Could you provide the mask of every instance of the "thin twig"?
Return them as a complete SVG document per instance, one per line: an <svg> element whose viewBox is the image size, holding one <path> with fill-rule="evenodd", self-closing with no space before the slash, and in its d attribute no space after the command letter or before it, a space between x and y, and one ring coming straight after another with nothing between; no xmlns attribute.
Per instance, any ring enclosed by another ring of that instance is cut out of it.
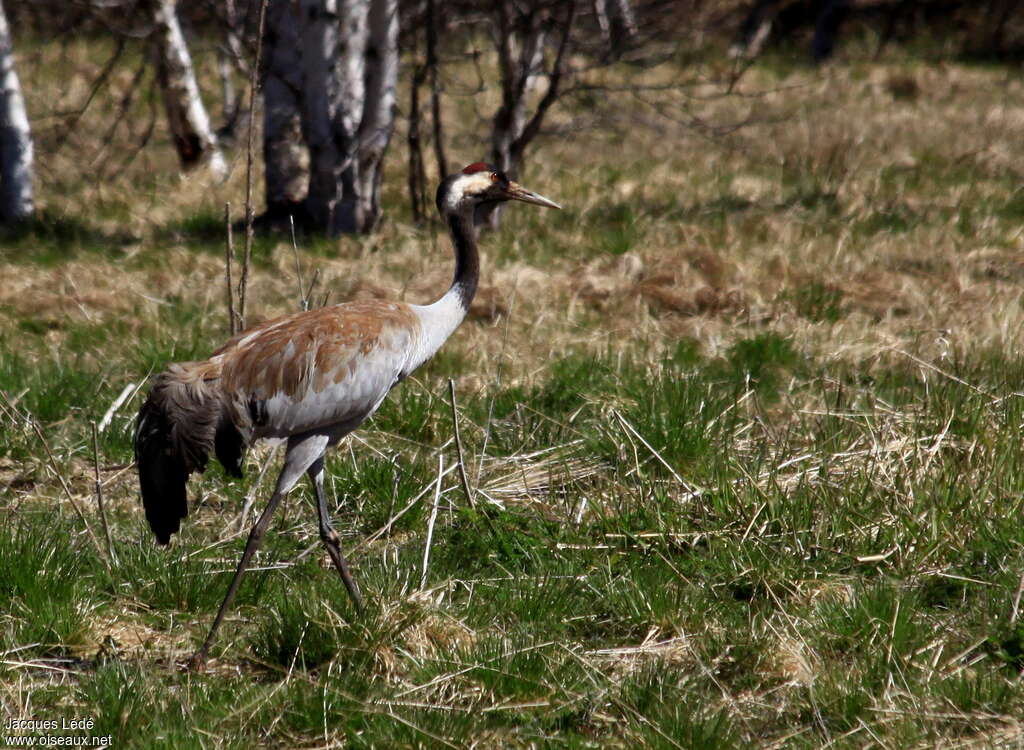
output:
<svg viewBox="0 0 1024 750"><path fill-rule="evenodd" d="M1012 607L1012 611L1009 623L1011 626L1015 625L1018 617L1020 601L1024 592L1024 573L1022 573L1018 587L1015 594Z"/></svg>
<svg viewBox="0 0 1024 750"><path fill-rule="evenodd" d="M388 520L382 527L365 538L360 542L356 544L350 552L352 554L389 532L395 523L410 510L414 507L417 502L429 491L431 486L429 483L397 513ZM455 466L450 466L445 469L442 476L445 476L455 469ZM320 545L319 539L315 544Z"/></svg>
<svg viewBox="0 0 1024 750"><path fill-rule="evenodd" d="M237 525L236 532L239 533L244 529L248 517L255 502L257 494L262 484L268 469L274 459L278 449L274 447L270 451L265 458L255 481L246 496L243 502L243 507L237 520Z"/></svg>
<svg viewBox="0 0 1024 750"><path fill-rule="evenodd" d="M320 279L320 269L315 267L311 280L304 296L306 302L307 310L313 299L313 292ZM320 305L318 306L322 307L326 306L329 294L329 290L325 294Z"/></svg>
<svg viewBox="0 0 1024 750"><path fill-rule="evenodd" d="M97 77L92 81L89 92L84 101L76 110L66 113L69 117L56 130L56 137L50 142L54 143L53 154L59 153L63 147L74 142L74 139L69 137L78 125L101 89L106 85L113 72L118 69L118 64L126 48L126 36L117 35L117 47Z"/></svg>
<svg viewBox="0 0 1024 750"><path fill-rule="evenodd" d="M239 314L235 307L234 300L234 287L232 275L235 255L234 251L233 232L231 218L230 202L225 202L224 216L226 232L225 259L226 301L229 318L229 332L232 337L238 333L238 326Z"/></svg>
<svg viewBox="0 0 1024 750"><path fill-rule="evenodd" d="M890 350L908 358L920 366L933 371L947 378L964 386L977 393L991 398L991 394L985 390L966 381L953 374L942 369L931 363L927 362L916 356L903 350L896 348Z"/></svg>
<svg viewBox="0 0 1024 750"><path fill-rule="evenodd" d="M453 424L455 442L458 458L461 482L464 494L467 502L472 509L476 510L476 505L474 495L470 487L467 474L465 467L464 456L460 432L457 408L456 403L455 384L453 379L449 378L449 391Z"/></svg>
<svg viewBox="0 0 1024 750"><path fill-rule="evenodd" d="M107 518L104 504L100 471L98 443L98 429L94 420L91 424L92 428L92 432L94 467L95 493L101 522L106 542L108 558L116 565L117 559L114 550L112 538Z"/></svg>
<svg viewBox="0 0 1024 750"><path fill-rule="evenodd" d="M295 232L294 218L292 214L289 214L289 220L291 237L296 273L299 297L299 306L302 311L307 311L309 308L309 299L304 293L304 286L302 276L301 267Z"/></svg>
<svg viewBox="0 0 1024 750"><path fill-rule="evenodd" d="M442 179L448 174L448 163L445 151L445 142L443 126L439 77L439 64L437 51L438 17L436 3L432 0L427 0L427 23L426 36L427 44L426 65L429 71L431 90L431 105L434 152L438 171L438 179Z"/></svg>
<svg viewBox="0 0 1024 750"><path fill-rule="evenodd" d="M127 383L121 392L104 414L97 428L100 433L104 432L111 422L118 409L134 394L136 387L135 383Z"/></svg>
<svg viewBox="0 0 1024 750"><path fill-rule="evenodd" d="M689 493L700 494L701 490L697 487L684 480L676 471L645 438L615 409L613 413L624 429L638 439L651 453Z"/></svg>
<svg viewBox="0 0 1024 750"><path fill-rule="evenodd" d="M573 519L573 526L579 527L582 521L587 505L587 496L582 496L579 502Z"/></svg>
<svg viewBox="0 0 1024 750"><path fill-rule="evenodd" d="M435 488L434 498L430 516L428 522L427 535L424 552L420 585L421 590L425 588L428 574L429 558L432 542L434 529L438 512L441 490L442 480L444 473L444 453L438 455L439 465Z"/></svg>
<svg viewBox="0 0 1024 750"><path fill-rule="evenodd" d="M253 179L253 164L255 105L265 20L267 0L261 0L257 37L256 55L251 71L248 133L247 142L246 199L245 210L246 230L244 258L239 285L239 329L245 329L246 296L254 232L253 226L254 214L252 193Z"/></svg>

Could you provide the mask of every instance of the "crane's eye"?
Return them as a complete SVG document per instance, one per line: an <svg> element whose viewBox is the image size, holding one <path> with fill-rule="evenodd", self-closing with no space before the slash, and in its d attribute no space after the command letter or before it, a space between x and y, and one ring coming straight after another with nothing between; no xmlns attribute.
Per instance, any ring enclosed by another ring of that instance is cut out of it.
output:
<svg viewBox="0 0 1024 750"><path fill-rule="evenodd" d="M500 178L499 177L498 173L494 172L493 171L490 175L490 180L493 182L498 182Z"/></svg>

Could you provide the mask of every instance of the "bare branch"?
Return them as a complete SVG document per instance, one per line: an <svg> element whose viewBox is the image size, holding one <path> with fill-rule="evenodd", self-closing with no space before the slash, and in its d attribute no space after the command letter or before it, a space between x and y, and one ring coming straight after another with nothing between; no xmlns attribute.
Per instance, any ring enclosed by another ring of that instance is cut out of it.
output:
<svg viewBox="0 0 1024 750"><path fill-rule="evenodd" d="M245 328L246 298L254 232L253 226L254 214L252 193L255 108L263 35L268 0L261 0L257 37L257 46L255 59L251 69L250 88L249 116L247 144L246 197L245 212L246 230L244 258L239 287L238 325L241 331Z"/></svg>
<svg viewBox="0 0 1024 750"><path fill-rule="evenodd" d="M564 70L565 55L568 48L575 15L575 0L571 0L569 4L562 37L552 71L550 75L547 90L539 103L533 116L525 126L521 135L513 141L512 151L521 157L526 146L538 133L546 113L558 98L560 93L559 88Z"/></svg>

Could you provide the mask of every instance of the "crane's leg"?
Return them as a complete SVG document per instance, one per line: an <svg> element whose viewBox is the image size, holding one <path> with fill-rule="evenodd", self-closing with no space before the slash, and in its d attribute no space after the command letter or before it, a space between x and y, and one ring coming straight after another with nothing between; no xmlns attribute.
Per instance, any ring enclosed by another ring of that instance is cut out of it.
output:
<svg viewBox="0 0 1024 750"><path fill-rule="evenodd" d="M308 467L322 455L327 443L327 436L312 436L303 438L290 438L283 468L278 478L274 492L262 514L251 531L244 551L230 585L206 639L201 647L192 658L189 665L193 669L202 669L217 631L237 592L243 575L252 557L262 542L274 511L281 500L292 488Z"/></svg>
<svg viewBox="0 0 1024 750"><path fill-rule="evenodd" d="M361 613L364 609L363 600L358 587L350 571L346 560L342 552L340 540L329 518L324 488L324 457L320 456L308 469L307 473L314 485L318 508L320 537L326 548L356 608Z"/></svg>

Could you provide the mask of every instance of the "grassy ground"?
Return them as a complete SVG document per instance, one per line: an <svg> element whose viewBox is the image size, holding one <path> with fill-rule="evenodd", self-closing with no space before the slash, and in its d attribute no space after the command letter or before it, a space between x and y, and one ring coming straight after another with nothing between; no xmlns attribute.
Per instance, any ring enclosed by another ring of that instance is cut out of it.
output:
<svg viewBox="0 0 1024 750"><path fill-rule="evenodd" d="M668 93L598 117L578 101L555 117L567 135L544 140L522 181L567 206L561 214L513 206L500 233L487 237L480 303L440 356L395 392L379 414L328 461L338 526L371 605L357 617L318 543L311 492L303 485L282 508L202 676L178 668L204 637L244 542L238 514L245 496L265 499L278 455L268 446L252 453L244 483L213 469L191 483L192 515L169 550L155 547L139 509L128 436L144 377L167 362L203 356L225 337L220 218L224 200L241 205L243 162L225 186L177 173L158 122L154 143L121 172L127 130L101 144L110 109L93 108L73 135L39 126L42 224L0 244L0 506L0 700L5 718L94 718L90 735L113 735L115 747L380 747L948 748L1024 746L1024 623L1019 612L1024 556L1024 489L1020 147L1024 85L1006 70L907 60L808 69L769 59L748 72L735 97L673 101ZM385 190L390 217L374 238L300 241L305 276L317 269L332 300L386 295L424 302L443 290L450 272L443 234L408 223L399 143ZM40 84L26 89L36 117L60 107L104 59L96 44L27 56ZM296 308L295 262L289 241L259 240L250 307L265 317ZM458 478L447 379L454 377L469 480L481 509L469 512ZM751 119L743 129L711 139L667 116L686 107L715 124ZM451 152L467 163L484 152L482 137L455 123ZM98 465L116 558L107 559L94 496ZM93 445L91 430L129 384L131 395ZM134 74L128 64L109 97L116 102ZM645 75L653 83L679 74L669 65ZM129 104L146 117L148 94Z"/></svg>

